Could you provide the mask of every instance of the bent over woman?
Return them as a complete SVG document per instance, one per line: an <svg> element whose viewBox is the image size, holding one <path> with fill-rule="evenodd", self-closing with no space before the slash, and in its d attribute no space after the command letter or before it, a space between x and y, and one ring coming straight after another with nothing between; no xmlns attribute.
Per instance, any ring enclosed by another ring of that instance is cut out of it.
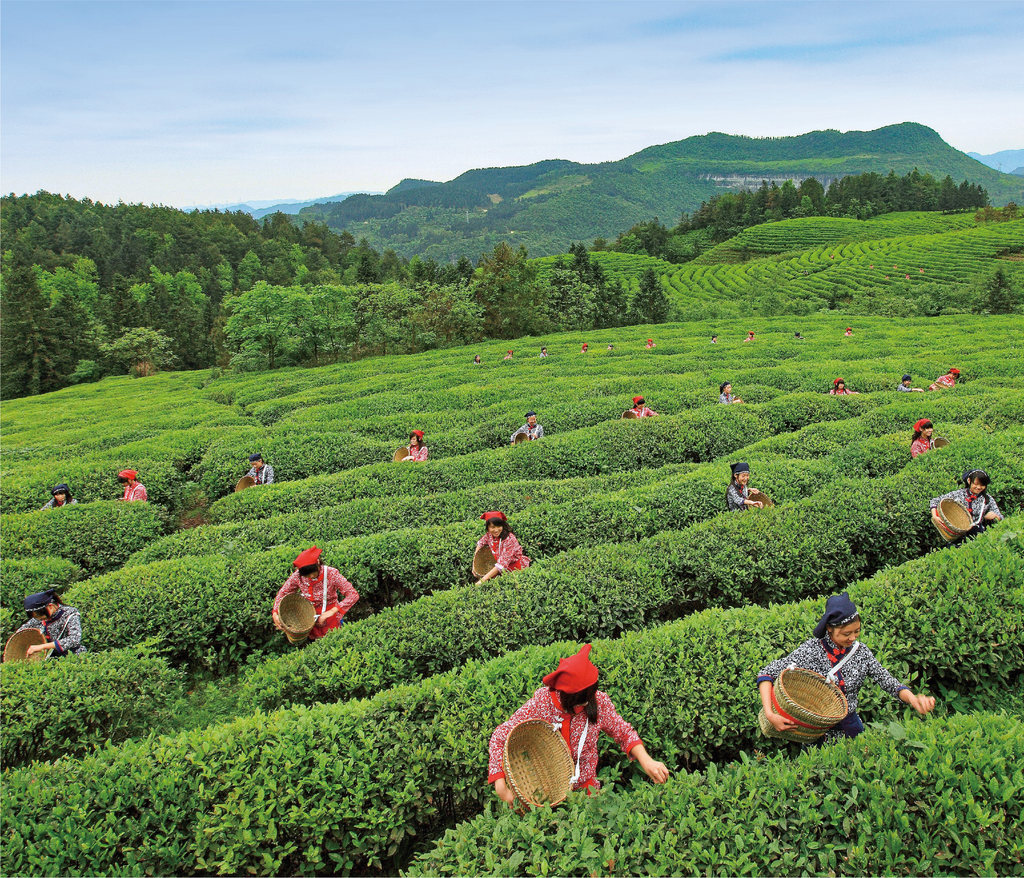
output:
<svg viewBox="0 0 1024 878"><path fill-rule="evenodd" d="M588 644L573 656L561 659L557 669L542 678L543 686L508 720L497 727L490 737L488 782L494 785L495 793L511 806L516 798L505 782L502 758L505 744L512 730L523 721L542 720L561 733L569 748L575 766L570 788L574 791L598 790L600 785L596 778L599 734L604 732L614 739L631 760L636 760L647 775L656 783L663 783L669 778L669 769L662 763L652 759L633 727L618 714L610 698L597 688L599 672L589 657L592 646Z"/></svg>
<svg viewBox="0 0 1024 878"><path fill-rule="evenodd" d="M44 591L28 595L25 599L24 605L28 620L18 630L36 629L42 631L46 639L46 643L29 646L27 655L49 651L51 656L59 657L71 654L79 654L87 651L82 642L82 631L80 614L77 608L63 604L54 587Z"/></svg>
<svg viewBox="0 0 1024 878"><path fill-rule="evenodd" d="M293 563L295 570L287 579L276 595L272 611L272 622L278 630L284 631L283 623L279 613L282 600L290 593L298 592L313 604L319 615L307 638L314 641L343 624L343 617L359 599L359 595L349 581L335 568L323 565L320 560L321 550L313 546L297 556ZM339 594L345 595L339 601Z"/></svg>
<svg viewBox="0 0 1024 878"><path fill-rule="evenodd" d="M859 642L862 627L859 613L847 592L827 598L825 612L813 630L813 636L788 655L772 662L759 671L757 682L765 714L774 728L779 731L796 729L798 724L779 710L774 701L773 683L781 672L792 665L821 674L836 684L847 698L848 715L825 734L824 741L834 741L844 737L854 738L865 729L857 712L859 690L869 676L886 692L925 715L934 708L935 698L915 695L881 665L867 646Z"/></svg>

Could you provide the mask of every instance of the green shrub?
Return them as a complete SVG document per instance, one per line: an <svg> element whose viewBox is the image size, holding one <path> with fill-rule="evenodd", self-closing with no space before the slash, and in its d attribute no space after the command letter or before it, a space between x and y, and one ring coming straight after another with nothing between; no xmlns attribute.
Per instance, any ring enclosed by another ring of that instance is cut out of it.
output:
<svg viewBox="0 0 1024 878"><path fill-rule="evenodd" d="M431 852L418 858L406 874L413 876L472 875L560 875L588 877L603 875L809 874L846 875L1019 874L1024 845L1019 829L1024 810L1024 785L1019 766L1024 757L1024 724L1005 715L984 714L890 725L883 731L870 730L858 739L788 757L753 758L670 779L664 786L621 787L594 797L574 793L562 807L534 809L522 818L497 805L475 820L447 832Z"/></svg>
<svg viewBox="0 0 1024 878"><path fill-rule="evenodd" d="M147 731L154 722L154 716L173 700L179 691L183 675L170 667L165 659L140 648L74 655L38 662L5 663L1 666L3 722L0 734L0 760L5 768L35 759L52 760L63 755L80 755L104 741L118 742Z"/></svg>
<svg viewBox="0 0 1024 878"><path fill-rule="evenodd" d="M1 793L7 830L0 839L4 868L13 874L247 874L397 873L417 846L479 811L494 795L485 782L488 736L538 687L541 676L579 645L560 643L526 649L482 664L470 660L461 670L381 693L373 699L259 714L218 727L108 749L88 757L8 772ZM820 598L796 604L706 611L671 624L595 644L594 658L602 672L602 684L624 717L633 720L649 749L676 771L733 758L741 751L764 745L756 726L756 669L803 641L821 613ZM1005 525L967 545L936 552L850 588L865 621L864 639L886 666L919 691L939 682L968 691L999 692L1024 671L1024 547ZM876 699L864 698L861 712L867 722L899 716L893 699L881 713ZM606 779L625 759L604 745L602 776Z"/></svg>
<svg viewBox="0 0 1024 878"><path fill-rule="evenodd" d="M7 611L0 619L0 642L4 643L24 620L24 598L29 594L40 591L52 585L57 585L62 594L69 585L83 577L82 569L69 561L48 555L36 558L5 558L0 569L0 607Z"/></svg>
<svg viewBox="0 0 1024 878"><path fill-rule="evenodd" d="M372 695L380 689L446 671L467 660L569 636L581 639L605 637L710 607L791 600L838 590L886 565L901 563L940 543L927 514L928 501L963 464L952 455L937 455L914 470L883 483L836 482L802 503L745 515L725 514L682 531L665 533L633 544L605 545L570 551L543 564L489 582L440 592L338 631L304 650L261 665L246 683L247 698L261 707ZM1020 441L1013 455L975 445L977 457L995 478L1012 478ZM973 454L966 444L957 448L960 454Z"/></svg>
<svg viewBox="0 0 1024 878"><path fill-rule="evenodd" d="M47 555L65 559L91 573L99 572L123 565L129 556L159 536L163 528L162 509L152 503L126 503L119 501L103 501L32 513L5 515L0 520L4 536L4 551L7 556L31 558Z"/></svg>
<svg viewBox="0 0 1024 878"><path fill-rule="evenodd" d="M413 465L382 463L349 473L308 479L301 483L277 484L230 495L210 506L210 518L215 521L244 520L293 511L297 506L306 508L334 505L356 498L445 492L506 481L592 476L681 463L708 461L737 450L768 434L753 408L723 406L638 422L617 421L513 448L507 446L458 458Z"/></svg>

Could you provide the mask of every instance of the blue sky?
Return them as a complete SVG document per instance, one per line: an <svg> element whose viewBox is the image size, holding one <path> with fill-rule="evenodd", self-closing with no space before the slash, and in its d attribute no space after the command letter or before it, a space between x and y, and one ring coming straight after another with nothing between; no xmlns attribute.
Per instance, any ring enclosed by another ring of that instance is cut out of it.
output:
<svg viewBox="0 0 1024 878"><path fill-rule="evenodd" d="M552 157L588 162L619 159L650 145L714 131L759 136L797 134L820 128L869 129L906 120L928 124L957 149L987 153L1024 146L1024 79L1017 69L1024 40L1024 3L905 3L445 2L117 2L5 0L0 5L0 188L4 193L46 190L102 200L185 205L274 198L310 198L351 190L386 190L405 177L447 180L470 168L524 164Z"/></svg>

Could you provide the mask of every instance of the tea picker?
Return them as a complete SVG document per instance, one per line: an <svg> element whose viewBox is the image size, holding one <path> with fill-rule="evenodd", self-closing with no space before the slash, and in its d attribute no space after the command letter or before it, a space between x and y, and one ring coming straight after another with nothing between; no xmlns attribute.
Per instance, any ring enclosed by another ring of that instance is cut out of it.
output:
<svg viewBox="0 0 1024 878"><path fill-rule="evenodd" d="M274 472L273 467L265 463L263 459L262 454L257 452L249 456L249 460L252 465L245 477L253 479L253 485L265 485L274 483Z"/></svg>
<svg viewBox="0 0 1024 878"><path fill-rule="evenodd" d="M4 652L4 660L37 660L49 656L59 657L71 654L83 653L87 651L82 642L81 616L77 608L63 604L54 586L43 591L28 595L25 599L24 606L28 619L9 640Z"/></svg>
<svg viewBox="0 0 1024 878"><path fill-rule="evenodd" d="M39 510L42 511L53 508L59 508L68 505L74 505L78 502L72 495L70 488L65 482L54 486L51 490L51 499Z"/></svg>
<svg viewBox="0 0 1024 878"><path fill-rule="evenodd" d="M485 521L485 534L478 540L474 564L474 571L479 577L481 583L499 576L507 570L519 570L528 567L532 561L523 552L521 545L511 530L504 512L495 510L483 513L479 518ZM494 561L493 566L488 570L484 571L479 568L481 557L486 558L493 557ZM488 557L483 550L487 550L492 554Z"/></svg>
<svg viewBox="0 0 1024 878"><path fill-rule="evenodd" d="M931 450L942 448L949 444L948 440L942 437L933 437L934 429L933 423L928 418L923 418L914 423L911 447L911 456L914 458Z"/></svg>
<svg viewBox="0 0 1024 878"><path fill-rule="evenodd" d="M636 419L652 417L657 417L658 413L648 407L643 396L634 396L632 400L633 402L633 407L624 411L621 417L624 419Z"/></svg>
<svg viewBox="0 0 1024 878"><path fill-rule="evenodd" d="M313 605L315 612L315 621L307 636L311 641L320 638L343 623L343 617L359 599L359 595L349 581L335 568L323 565L320 560L321 550L313 546L297 556L293 563L295 570L288 578L276 595L272 612L273 623L278 630L287 633L291 632L290 640L295 641L295 625L286 625L282 617L282 603L290 595L297 594Z"/></svg>
<svg viewBox="0 0 1024 878"><path fill-rule="evenodd" d="M656 783L664 783L669 778L669 769L662 763L652 759L633 727L620 716L608 695L597 688L599 671L589 658L592 646L588 644L575 655L561 659L556 670L543 677L543 686L505 722L498 726L490 736L488 779L501 799L513 806L517 798L539 805L538 788L546 800L555 803L571 791L598 791L600 786L596 777L599 735L603 732L611 736L631 760L636 760L647 775ZM560 771L565 750L550 746L541 736L529 735L531 739L517 745L513 733L532 723L543 724L560 735L568 750L571 773Z"/></svg>
<svg viewBox="0 0 1024 878"><path fill-rule="evenodd" d="M811 743L834 741L844 737L854 738L865 729L857 712L859 690L870 676L886 692L925 715L934 708L935 699L929 696L916 695L882 666L867 646L859 641L862 627L859 613L847 592L827 598L824 613L814 629L813 636L784 658L777 659L760 670L757 680L762 705L761 728L766 735ZM817 686L804 684L803 694L780 700L780 677L785 680L786 672L798 669L815 674L821 678ZM829 716L830 726L814 720L815 716L828 716L822 695L829 685L839 690L846 702L846 715L836 721L835 714Z"/></svg>
<svg viewBox="0 0 1024 878"><path fill-rule="evenodd" d="M118 483L124 486L124 491L123 495L120 499L125 502L148 502L148 496L145 486L137 480L138 471L131 469L126 469L119 472L117 477Z"/></svg>
<svg viewBox="0 0 1024 878"><path fill-rule="evenodd" d="M937 378L928 388L929 391L935 391L943 389L950 389L956 387L956 379L961 375L959 368L950 368L948 373Z"/></svg>
<svg viewBox="0 0 1024 878"><path fill-rule="evenodd" d="M984 469L973 469L963 473L960 480L963 487L931 500L930 504L932 521L943 537L950 541L959 541L973 537L983 532L993 522L1003 519L996 501L988 493L990 478Z"/></svg>
<svg viewBox="0 0 1024 878"><path fill-rule="evenodd" d="M429 455L429 448L424 443L424 432L421 430L412 430L409 437L408 454L401 460L409 462L423 462L427 460Z"/></svg>
<svg viewBox="0 0 1024 878"><path fill-rule="evenodd" d="M537 416L535 412L531 410L526 413L526 423L515 431L510 438L510 444L515 444L525 441L533 441L542 438L544 434L543 427L537 423Z"/></svg>
<svg viewBox="0 0 1024 878"><path fill-rule="evenodd" d="M774 505L766 495L749 487L750 471L749 463L744 462L738 462L730 465L732 474L726 495L727 507L730 512L741 512L751 508L759 508Z"/></svg>

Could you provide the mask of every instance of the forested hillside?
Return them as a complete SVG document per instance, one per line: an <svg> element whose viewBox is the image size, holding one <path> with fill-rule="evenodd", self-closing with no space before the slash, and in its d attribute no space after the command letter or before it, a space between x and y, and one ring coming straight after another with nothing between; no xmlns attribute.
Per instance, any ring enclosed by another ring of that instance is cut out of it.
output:
<svg viewBox="0 0 1024 878"><path fill-rule="evenodd" d="M826 188L835 178L866 173L903 176L916 170L940 180L949 175L957 186L966 179L985 187L993 204L1000 207L1010 201L1024 205L1024 180L995 171L947 145L932 129L912 122L865 132L818 131L794 137L756 138L712 133L645 149L619 161L591 165L553 159L528 166L471 170L446 183L404 181L383 196L355 196L345 201L305 208L299 216L322 221L337 230L345 229L377 248L390 248L405 256L421 255L447 261L488 251L503 240L525 245L532 254L540 256L565 252L573 241L613 238L628 226L657 217L670 224L725 191L757 186L764 180L778 182L814 177ZM912 209L941 210L937 202Z"/></svg>

